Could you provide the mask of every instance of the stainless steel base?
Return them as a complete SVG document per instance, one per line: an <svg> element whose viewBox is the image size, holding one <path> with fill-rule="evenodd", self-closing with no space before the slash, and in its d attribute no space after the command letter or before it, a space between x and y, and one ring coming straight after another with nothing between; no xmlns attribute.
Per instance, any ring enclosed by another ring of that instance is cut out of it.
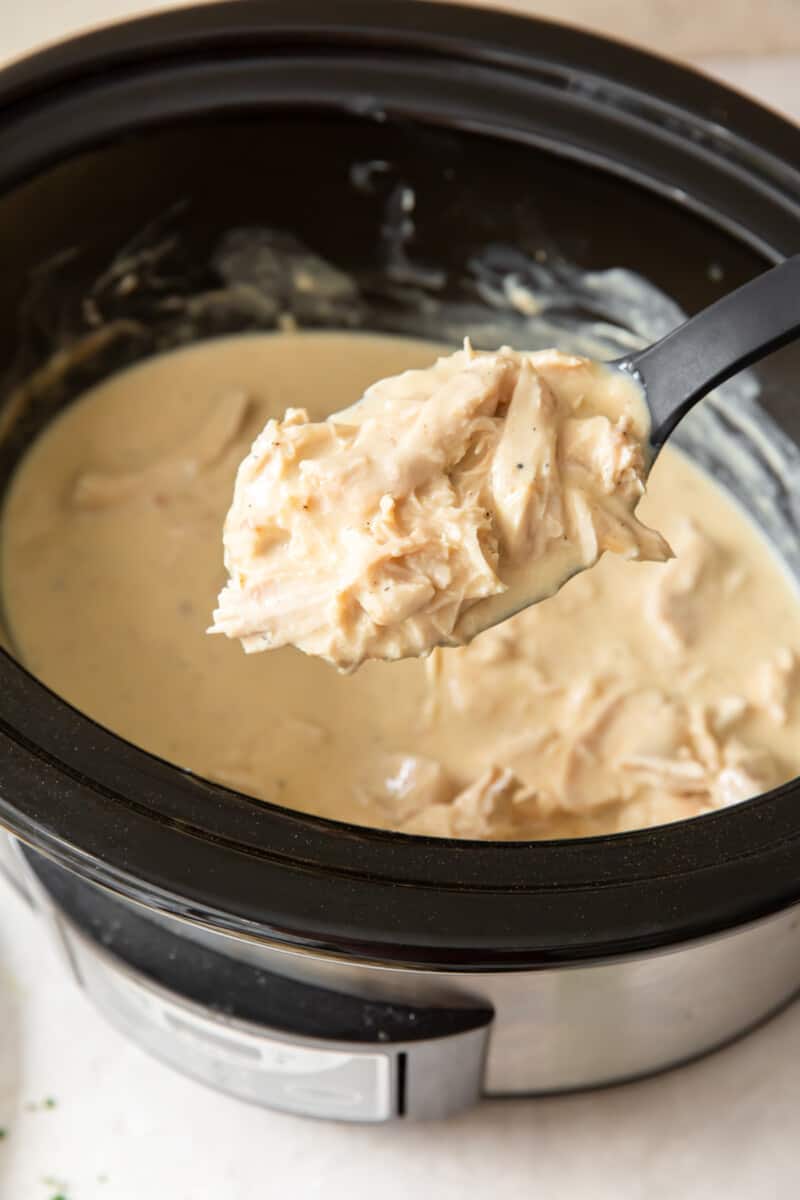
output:
<svg viewBox="0 0 800 1200"><path fill-rule="evenodd" d="M77 979L108 1019L147 1050L196 1078L250 1100L306 1114L354 1120L387 1120L402 1115L424 1117L442 1115L467 1106L483 1095L519 1095L598 1087L657 1072L723 1045L784 1005L800 989L800 909L794 908L721 936L660 952L584 965L499 973L438 973L353 963L285 950L149 913L162 924L221 953L300 980L363 997L437 1007L479 1001L493 1010L495 1019L479 1030L431 1042L367 1050L331 1040L312 1044L288 1041L278 1032L238 1022L195 1005L155 985L101 949L57 911L19 855L14 872L47 920ZM397 1106L400 1055L409 1105Z"/></svg>
<svg viewBox="0 0 800 1200"><path fill-rule="evenodd" d="M661 951L581 965L497 973L439 973L362 965L304 954L299 955L194 926L185 926L188 935L215 949L294 977L362 996L444 1005L459 999L488 1003L496 1013L490 1032L483 1090L486 1095L540 1094L599 1087L653 1074L721 1047L776 1012L800 991L800 906L724 934Z"/></svg>

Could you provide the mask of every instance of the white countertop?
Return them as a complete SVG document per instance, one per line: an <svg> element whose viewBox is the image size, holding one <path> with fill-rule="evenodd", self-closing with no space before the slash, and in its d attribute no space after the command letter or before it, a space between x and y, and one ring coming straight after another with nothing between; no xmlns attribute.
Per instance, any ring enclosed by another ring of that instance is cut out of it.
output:
<svg viewBox="0 0 800 1200"><path fill-rule="evenodd" d="M750 1200L796 1196L800 1180L796 1117L800 1107L800 1005L795 1005L745 1040L703 1061L660 1078L599 1093L537 1101L490 1102L459 1119L428 1126L354 1127L311 1122L259 1110L219 1095L161 1066L109 1029L72 983L41 928L20 900L0 880L0 1129L0 1200L202 1200L257 1200L282 1196L399 1200L495 1195L502 1200L676 1200ZM29 0L21 6L8 1L0 6L0 60L105 17L160 7L154 3L113 0ZM704 60L703 66L800 118L800 57Z"/></svg>

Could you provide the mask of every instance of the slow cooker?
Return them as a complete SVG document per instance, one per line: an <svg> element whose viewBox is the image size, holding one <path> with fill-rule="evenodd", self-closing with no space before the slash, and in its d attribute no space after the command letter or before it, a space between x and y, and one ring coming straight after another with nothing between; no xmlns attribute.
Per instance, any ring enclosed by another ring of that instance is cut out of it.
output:
<svg viewBox="0 0 800 1200"><path fill-rule="evenodd" d="M535 262L569 261L585 272L632 269L690 313L800 247L800 132L777 116L697 74L639 51L557 25L443 4L244 0L171 12L95 32L18 62L0 74L0 355L4 376L0 431L0 489L35 434L88 384L130 361L197 337L276 326L288 311L296 324L403 330L445 302L472 319L488 295L474 268L503 245ZM369 1121L442 1116L488 1096L542 1093L614 1083L672 1066L721 1045L770 1015L800 988L800 788L797 782L710 816L628 834L563 841L494 844L407 836L332 822L248 798L158 760L106 730L52 694L5 650L0 655L0 819L10 835L6 868L47 920L78 981L112 1022L165 1061L240 1097L305 1115ZM242 291L220 303L200 303L221 289L216 248L235 230L272 230L270 246L301 256L305 246L330 266L331 287L312 305L285 282L282 310ZM758 377L760 410L788 446L800 441L796 349L768 360ZM145 284L121 283L134 260ZM791 488L776 499L793 522Z"/></svg>

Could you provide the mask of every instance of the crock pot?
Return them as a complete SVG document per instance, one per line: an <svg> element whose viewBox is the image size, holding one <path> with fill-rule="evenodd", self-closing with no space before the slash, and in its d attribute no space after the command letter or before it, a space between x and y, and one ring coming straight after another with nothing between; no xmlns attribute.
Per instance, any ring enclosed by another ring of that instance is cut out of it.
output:
<svg viewBox="0 0 800 1200"><path fill-rule="evenodd" d="M776 1010L800 988L800 789L796 781L748 802L694 820L612 837L499 844L405 836L332 822L248 798L155 759L79 713L0 652L0 819L13 838L11 872L49 921L79 980L111 1020L163 1059L239 1096L300 1113L363 1121L443 1115L487 1096L541 1093L613 1083L665 1068L725 1043ZM553 245L584 269L633 268L691 312L800 247L800 132L777 116L695 73L628 47L545 22L441 4L246 0L172 12L91 33L17 63L0 74L0 228L4 229L0 301L0 358L6 369L0 488L36 432L94 377L164 346L164 321L130 322L63 369L79 325L92 332L91 290L108 262L165 213L179 222L185 287L214 288L208 248L224 230L266 225L286 231L342 271L357 273L363 326L388 328L386 314L426 283L454 301L471 298L468 265L487 243L502 241L532 254ZM763 368L761 402L790 439L800 440L800 408L786 380L797 375L797 352L782 351ZM387 175L415 194L412 277L387 225ZM275 315L230 310L210 317L201 335L269 326ZM310 312L307 324L336 323L332 313Z"/></svg>

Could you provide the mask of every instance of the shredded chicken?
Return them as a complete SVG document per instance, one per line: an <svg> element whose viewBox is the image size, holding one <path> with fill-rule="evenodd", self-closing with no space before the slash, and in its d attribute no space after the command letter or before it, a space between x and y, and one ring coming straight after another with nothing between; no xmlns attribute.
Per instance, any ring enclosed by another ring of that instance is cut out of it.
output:
<svg viewBox="0 0 800 1200"><path fill-rule="evenodd" d="M259 616L258 585L271 605L274 585L308 601L309 621L329 618L331 600L325 588L315 609L311 576L299 580L288 547L315 536L315 524L295 526L295 501L323 504L332 480L347 494L341 540L321 546L320 559L362 646L377 644L397 616L402 638L438 623L456 640L481 604L507 602L508 591L461 608L441 581L454 578L472 592L508 584L510 555L535 548L540 569L567 529L575 561L592 558L601 545L663 550L630 515L641 488L639 450L626 422L624 395L601 414L593 364L547 352L499 365L494 356L460 355L377 384L354 410L324 422L327 408L359 393L365 380L429 360L428 345L325 333L216 340L152 360L105 382L50 425L23 461L8 492L3 529L3 598L16 653L48 686L102 724L166 760L264 800L346 822L433 836L518 840L610 834L715 812L787 781L800 772L800 612L796 591L764 541L714 482L668 445L656 460L640 512L646 523L664 531L677 556L668 562L628 563L613 553L571 579L554 598L520 612L464 644L398 663L371 663L346 679L313 658L288 651L245 661L235 645L203 636L202 611L219 585L218 530L230 501L235 471L254 433L288 396L303 398L316 422L297 414L267 426L255 458L244 465L228 532L230 551L254 568L241 584ZM349 469L372 506L371 531L358 525ZM389 430L378 419L387 404L397 417ZM342 563L353 569L346 588L335 572ZM423 549L409 550L420 527Z"/></svg>
<svg viewBox="0 0 800 1200"><path fill-rule="evenodd" d="M555 609L529 609L456 651L434 651L426 670L435 704L432 727L450 710L475 723L493 720L500 696L510 733L492 742L493 766L472 779L451 776L427 758L424 773L405 772L409 785L398 798L388 780L373 794L391 825L403 831L453 837L505 839L586 835L605 830L621 831L697 815L744 800L779 784L786 776L785 764L759 739L750 741L754 720L783 727L790 718L799 676L796 652L782 646L755 667L749 694L716 689L696 651L708 648L721 598L731 592L730 578L742 575L740 565L692 522L685 521L675 540L680 558L654 568L642 592L642 610L658 654L677 655L670 688L645 683L640 667L618 650L604 656L602 639L595 642L584 670L566 674L548 635L558 623ZM590 576L584 576L558 597L559 614L586 612L599 593ZM436 795L424 780L436 777Z"/></svg>
<svg viewBox="0 0 800 1200"><path fill-rule="evenodd" d="M442 765L436 761L416 754L393 754L376 758L369 765L356 786L356 795L367 808L377 805L394 822L412 821L420 812L444 805L452 799L456 789Z"/></svg>
<svg viewBox="0 0 800 1200"><path fill-rule="evenodd" d="M698 629L702 627L707 615L707 598L705 584L714 570L714 548L702 534L695 522L687 519L683 522L678 539L673 539L675 557L665 566L649 596L649 614L654 629L671 652L680 655L690 647Z"/></svg>
<svg viewBox="0 0 800 1200"><path fill-rule="evenodd" d="M524 354L509 349L479 355L467 347L424 370L410 371L372 385L358 405L315 424L302 409L289 409L282 420L270 420L240 468L223 538L229 582L220 595L211 631L239 639L248 653L292 644L350 671L368 658L396 659L427 654L434 646L465 643L483 626L557 590L572 574L593 565L606 550L629 558L663 560L671 555L665 540L633 516L644 489L646 424L636 386L596 363L551 351Z"/></svg>
<svg viewBox="0 0 800 1200"><path fill-rule="evenodd" d="M526 827L530 828L531 809L535 806L535 794L507 767L492 766L474 782L461 790L450 803L438 803L421 807L407 820L400 825L402 832L461 838L507 840L524 836L521 831Z"/></svg>
<svg viewBox="0 0 800 1200"><path fill-rule="evenodd" d="M763 748L747 745L729 731L733 714L745 712L746 702L739 697L726 697L722 730L717 723L716 710L670 697L654 689L637 690L611 683L607 690L596 680L596 694L587 719L575 729L568 717L558 728L519 736L505 746L505 759L531 753L537 785L526 784L510 765L493 765L470 783L460 785L438 762L410 754L375 759L370 765L368 782L358 788L365 804L378 807L393 828L410 833L461 838L504 840L592 833L594 824L621 830L696 815L749 798L776 785L781 779L780 764Z"/></svg>
<svg viewBox="0 0 800 1200"><path fill-rule="evenodd" d="M756 678L756 687L761 704L772 721L779 725L786 725L788 718L790 705L796 681L798 661L796 653L787 647L780 647L770 659L762 664Z"/></svg>

